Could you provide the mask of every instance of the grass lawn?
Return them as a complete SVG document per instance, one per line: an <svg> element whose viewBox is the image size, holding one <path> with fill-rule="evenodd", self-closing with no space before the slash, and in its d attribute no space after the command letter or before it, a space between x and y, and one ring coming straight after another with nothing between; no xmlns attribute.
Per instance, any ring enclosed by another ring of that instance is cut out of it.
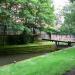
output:
<svg viewBox="0 0 75 75"><path fill-rule="evenodd" d="M35 57L30 59L25 60L15 63L1 67L0 68L0 75L61 75L66 72L66 71L71 69L74 68L75 68L75 47L71 47L73 48L70 48L54 52L40 56Z"/></svg>
<svg viewBox="0 0 75 75"><path fill-rule="evenodd" d="M37 42L37 41L33 43L29 43L24 45L6 45L5 47L9 48L8 47L10 48L15 47L27 47L32 46L30 47L34 46L38 46L42 45L40 46L45 45L51 45L55 43L48 41L41 41Z"/></svg>
<svg viewBox="0 0 75 75"><path fill-rule="evenodd" d="M22 45L12 45L0 46L0 53L12 54L11 53L13 54L18 53L28 53L35 52L46 51L50 51L52 46L54 43L49 41L43 41L41 42L29 43L30 44Z"/></svg>

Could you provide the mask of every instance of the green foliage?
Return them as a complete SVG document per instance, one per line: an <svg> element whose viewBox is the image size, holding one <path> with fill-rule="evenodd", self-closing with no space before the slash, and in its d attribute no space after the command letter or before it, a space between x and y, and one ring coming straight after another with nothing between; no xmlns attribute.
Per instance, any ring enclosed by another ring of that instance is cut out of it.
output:
<svg viewBox="0 0 75 75"><path fill-rule="evenodd" d="M64 12L64 16L66 17L64 17L65 19L64 23L61 28L61 32L65 34L75 34L75 2L72 4L71 4L65 8Z"/></svg>
<svg viewBox="0 0 75 75"><path fill-rule="evenodd" d="M13 18L11 17L15 16L15 19L17 17L25 19L25 21L24 19L25 23L34 23L38 25L39 24L46 23L50 25L51 24L53 24L54 18L53 10L54 12L52 5L51 7L52 2L49 0L42 0L44 1L40 0L15 0L17 1L13 0L6 0L6 3L5 1L2 3L5 3L5 8L3 7L2 6L4 4L0 3L2 4L0 10L0 13L2 10L1 16L4 11L5 14L3 20L7 20L11 19L13 22ZM17 10L16 7L13 9L12 8L16 5L17 6ZM9 16L9 19L7 19L7 16ZM22 8L19 8L19 4L21 7ZM5 17L6 15L6 19Z"/></svg>
<svg viewBox="0 0 75 75"><path fill-rule="evenodd" d="M75 0L69 0L73 3Z"/></svg>
<svg viewBox="0 0 75 75"><path fill-rule="evenodd" d="M43 30L49 34L54 33L58 33L58 31L57 30L53 28L48 27Z"/></svg>
<svg viewBox="0 0 75 75"><path fill-rule="evenodd" d="M37 27L43 28L45 24L52 25L53 25L54 19L54 14L53 13L54 11L51 0L4 0L0 2L0 20L1 24L5 26L6 24L7 28L10 27L11 27L11 28L16 34L18 31L25 32L23 31L27 28L29 28L31 31L31 28L36 28L34 27L38 28ZM5 31L3 32L5 32L9 29L5 29ZM27 30L27 32L29 32L28 29Z"/></svg>

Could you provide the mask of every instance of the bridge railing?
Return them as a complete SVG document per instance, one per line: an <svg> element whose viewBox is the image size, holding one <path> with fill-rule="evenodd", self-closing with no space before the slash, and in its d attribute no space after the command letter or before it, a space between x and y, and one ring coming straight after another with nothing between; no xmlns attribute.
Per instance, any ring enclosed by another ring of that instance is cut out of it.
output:
<svg viewBox="0 0 75 75"><path fill-rule="evenodd" d="M41 34L41 38L44 39L54 40L61 41L66 41L75 42L75 35L64 35L54 34L50 34L50 35L44 32Z"/></svg>
<svg viewBox="0 0 75 75"><path fill-rule="evenodd" d="M52 34L51 36L51 40L55 40L62 41L68 41L75 42L75 36L73 35L60 35Z"/></svg>

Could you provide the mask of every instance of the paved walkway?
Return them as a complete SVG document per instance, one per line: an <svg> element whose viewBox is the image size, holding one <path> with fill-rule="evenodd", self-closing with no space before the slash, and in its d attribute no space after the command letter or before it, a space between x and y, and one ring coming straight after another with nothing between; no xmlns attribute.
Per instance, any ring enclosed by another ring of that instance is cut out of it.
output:
<svg viewBox="0 0 75 75"><path fill-rule="evenodd" d="M32 54L21 54L9 55L0 55L0 66L1 66L13 63L19 61L20 61L33 57L38 56L43 54L47 54L45 53L36 53Z"/></svg>

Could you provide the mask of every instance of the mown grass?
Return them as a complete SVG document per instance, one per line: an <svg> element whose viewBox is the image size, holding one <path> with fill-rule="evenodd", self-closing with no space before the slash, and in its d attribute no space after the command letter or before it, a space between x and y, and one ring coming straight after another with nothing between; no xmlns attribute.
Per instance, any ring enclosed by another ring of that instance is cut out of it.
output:
<svg viewBox="0 0 75 75"><path fill-rule="evenodd" d="M40 42L30 43L29 44L23 45L10 45L0 46L0 54L5 53L6 54L10 54L23 53L29 53L33 52L34 54L34 52L47 51L51 51L51 48L54 43L49 41L44 41Z"/></svg>
<svg viewBox="0 0 75 75"><path fill-rule="evenodd" d="M70 48L54 52L50 53L40 56L39 56L29 59L15 63L1 67L0 68L0 75L61 75L66 72L66 71L71 69L74 68L75 68L75 47L71 47L73 48Z"/></svg>

